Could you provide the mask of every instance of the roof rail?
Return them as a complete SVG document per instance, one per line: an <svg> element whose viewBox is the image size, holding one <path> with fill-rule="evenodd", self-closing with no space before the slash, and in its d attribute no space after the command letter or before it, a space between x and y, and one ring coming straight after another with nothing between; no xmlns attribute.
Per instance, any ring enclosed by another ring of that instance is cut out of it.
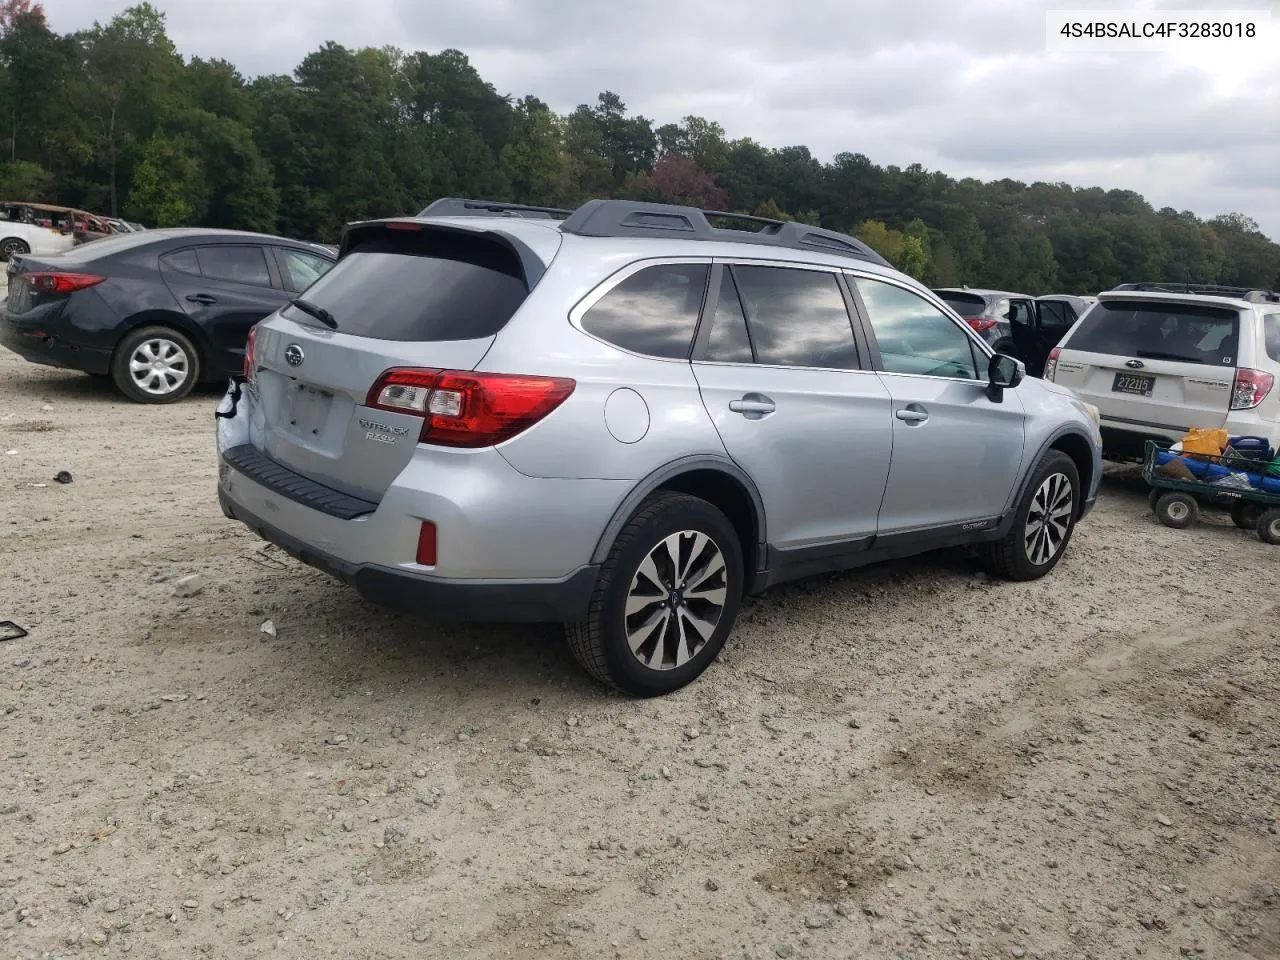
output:
<svg viewBox="0 0 1280 960"><path fill-rule="evenodd" d="M538 219L547 219L569 217L574 211L559 208L535 206L495 201L455 198L449 197L435 200L419 213L418 217L490 216L494 215Z"/></svg>
<svg viewBox="0 0 1280 960"><path fill-rule="evenodd" d="M1208 284L1147 282L1118 284L1111 289L1115 291L1143 291L1196 294L1210 296L1228 297L1254 303L1280 302L1280 292L1237 286Z"/></svg>
<svg viewBox="0 0 1280 960"><path fill-rule="evenodd" d="M561 232L590 237L676 237L680 239L756 244L820 252L850 257L891 267L890 263L867 245L845 234L800 223L719 211L705 211L695 207L635 201L594 199L583 204L560 225ZM759 230L728 229L713 226L710 219L728 220L761 225Z"/></svg>

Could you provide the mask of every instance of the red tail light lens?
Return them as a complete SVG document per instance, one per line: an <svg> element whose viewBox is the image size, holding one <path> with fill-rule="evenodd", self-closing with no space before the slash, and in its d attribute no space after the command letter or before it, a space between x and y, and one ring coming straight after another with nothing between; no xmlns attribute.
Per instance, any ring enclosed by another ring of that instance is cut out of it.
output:
<svg viewBox="0 0 1280 960"><path fill-rule="evenodd" d="M1061 347L1054 347L1050 352L1046 361L1043 378L1050 381L1055 380L1057 363L1061 352Z"/></svg>
<svg viewBox="0 0 1280 960"><path fill-rule="evenodd" d="M534 376L398 368L387 371L375 382L367 397L367 406L393 412L413 414L425 418L419 442L453 447L478 448L496 445L519 434L547 416L572 393L576 385L572 379Z"/></svg>
<svg viewBox="0 0 1280 960"><path fill-rule="evenodd" d="M1249 368L1239 368L1236 373L1230 409L1237 410L1256 408L1265 400L1274 386L1275 378L1272 374Z"/></svg>
<svg viewBox="0 0 1280 960"><path fill-rule="evenodd" d="M971 328L980 333L986 332L996 326L997 321L993 319L977 317L964 318L966 323L971 326Z"/></svg>
<svg viewBox="0 0 1280 960"><path fill-rule="evenodd" d="M256 325L249 329L243 361L243 376L248 383L256 385L257 362L256 357Z"/></svg>
<svg viewBox="0 0 1280 960"><path fill-rule="evenodd" d="M56 272L34 272L20 275L23 280L37 293L58 294L68 294L91 287L103 282L106 278L101 276L85 274Z"/></svg>

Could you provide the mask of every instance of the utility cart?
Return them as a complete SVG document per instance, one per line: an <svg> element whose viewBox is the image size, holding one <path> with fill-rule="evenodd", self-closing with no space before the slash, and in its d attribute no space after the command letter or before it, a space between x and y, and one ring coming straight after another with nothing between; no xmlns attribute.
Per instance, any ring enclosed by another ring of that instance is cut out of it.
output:
<svg viewBox="0 0 1280 960"><path fill-rule="evenodd" d="M1252 487L1225 486L1219 481L1228 474L1241 471L1247 463L1243 459L1201 454L1186 455L1183 461L1193 461L1196 468L1205 467L1206 479L1170 477L1161 471L1163 464L1160 454L1172 452L1153 441L1146 441L1142 476L1151 487L1148 500L1158 520L1169 528L1184 529L1198 521L1202 506L1209 505L1227 508L1237 528L1255 530L1262 541L1271 544L1280 544L1280 494ZM1266 475L1269 463L1258 461L1248 466L1248 472Z"/></svg>

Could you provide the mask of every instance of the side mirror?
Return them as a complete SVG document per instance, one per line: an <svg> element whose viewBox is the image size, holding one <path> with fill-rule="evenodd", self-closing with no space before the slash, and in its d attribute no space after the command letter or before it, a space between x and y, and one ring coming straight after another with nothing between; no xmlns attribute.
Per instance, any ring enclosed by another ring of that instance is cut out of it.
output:
<svg viewBox="0 0 1280 960"><path fill-rule="evenodd" d="M994 402L1002 402L1004 389L1016 388L1026 376L1026 367L1019 359L1003 354L996 353L990 358L988 369L988 380L987 395Z"/></svg>

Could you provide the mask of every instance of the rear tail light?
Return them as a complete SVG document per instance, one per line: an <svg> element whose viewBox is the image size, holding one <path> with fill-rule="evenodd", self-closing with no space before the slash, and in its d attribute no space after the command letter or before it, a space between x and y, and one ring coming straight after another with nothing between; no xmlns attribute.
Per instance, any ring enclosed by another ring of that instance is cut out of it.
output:
<svg viewBox="0 0 1280 960"><path fill-rule="evenodd" d="M69 294L102 283L106 278L101 276L75 273L53 272L35 272L19 275L36 293L59 294Z"/></svg>
<svg viewBox="0 0 1280 960"><path fill-rule="evenodd" d="M1046 361L1043 378L1050 381L1055 381L1057 363L1061 353L1061 347L1054 347L1050 352Z"/></svg>
<svg viewBox="0 0 1280 960"><path fill-rule="evenodd" d="M1239 368L1236 373L1230 407L1231 411L1256 408L1264 401L1274 386L1275 378L1272 374L1249 368Z"/></svg>
<svg viewBox="0 0 1280 960"><path fill-rule="evenodd" d="M546 417L572 393L576 385L573 379L535 376L396 368L383 373L368 392L367 407L420 416L424 421L418 442L452 447L477 448L492 446L512 438Z"/></svg>
<svg viewBox="0 0 1280 960"><path fill-rule="evenodd" d="M984 333L996 326L997 321L993 319L977 317L969 317L964 320L971 328L980 333Z"/></svg>
<svg viewBox="0 0 1280 960"><path fill-rule="evenodd" d="M256 335L257 325L249 329L243 361L243 375L247 383L256 388L257 363L256 356Z"/></svg>

